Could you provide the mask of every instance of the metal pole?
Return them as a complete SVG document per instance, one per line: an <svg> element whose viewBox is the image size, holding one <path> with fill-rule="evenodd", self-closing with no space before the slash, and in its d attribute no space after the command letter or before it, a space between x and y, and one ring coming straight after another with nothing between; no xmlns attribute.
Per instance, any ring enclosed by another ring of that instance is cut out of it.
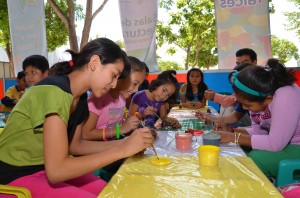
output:
<svg viewBox="0 0 300 198"><path fill-rule="evenodd" d="M3 95L5 95L5 63L4 62L2 63L3 67L3 72L4 70L3 79Z"/></svg>

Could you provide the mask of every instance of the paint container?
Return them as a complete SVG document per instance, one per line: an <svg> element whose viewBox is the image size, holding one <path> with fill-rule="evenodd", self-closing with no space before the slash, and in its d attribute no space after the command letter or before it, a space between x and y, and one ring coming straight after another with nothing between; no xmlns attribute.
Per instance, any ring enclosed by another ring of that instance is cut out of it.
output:
<svg viewBox="0 0 300 198"><path fill-rule="evenodd" d="M189 133L176 133L175 137L176 141L176 148L182 150L191 149L193 135Z"/></svg>
<svg viewBox="0 0 300 198"><path fill-rule="evenodd" d="M219 134L207 133L209 134L204 134L203 137L203 145L210 145L219 146L220 144L221 136Z"/></svg>
<svg viewBox="0 0 300 198"><path fill-rule="evenodd" d="M199 145L203 145L203 137L202 137L204 133L202 130L193 130L194 139L198 144Z"/></svg>
<svg viewBox="0 0 300 198"><path fill-rule="evenodd" d="M214 167L218 166L219 161L220 147L209 145L203 145L205 146L200 146L198 147L198 151L199 165L201 166L210 167Z"/></svg>

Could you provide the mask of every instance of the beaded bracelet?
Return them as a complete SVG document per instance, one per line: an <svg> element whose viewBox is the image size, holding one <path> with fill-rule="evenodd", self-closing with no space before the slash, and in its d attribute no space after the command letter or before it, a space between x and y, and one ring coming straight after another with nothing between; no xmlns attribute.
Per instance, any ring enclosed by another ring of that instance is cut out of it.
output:
<svg viewBox="0 0 300 198"><path fill-rule="evenodd" d="M234 135L234 142L237 146L239 143L238 143L241 133L235 132Z"/></svg>
<svg viewBox="0 0 300 198"><path fill-rule="evenodd" d="M236 145L237 134L238 133L234 133L234 142Z"/></svg>
<svg viewBox="0 0 300 198"><path fill-rule="evenodd" d="M237 144L239 144L239 140L241 133L238 133L237 142Z"/></svg>

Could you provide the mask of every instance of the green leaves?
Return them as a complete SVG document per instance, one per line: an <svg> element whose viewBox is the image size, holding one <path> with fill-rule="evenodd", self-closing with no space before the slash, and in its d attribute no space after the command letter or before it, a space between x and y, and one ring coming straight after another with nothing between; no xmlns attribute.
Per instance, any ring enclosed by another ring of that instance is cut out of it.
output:
<svg viewBox="0 0 300 198"><path fill-rule="evenodd" d="M158 67L161 68L159 69L163 71L168 70L183 70L184 68L180 66L177 62L171 61L166 61L160 60L162 61L158 61Z"/></svg>
<svg viewBox="0 0 300 198"><path fill-rule="evenodd" d="M271 39L272 49L272 56L278 58L281 62L285 63L294 58L297 60L299 59L298 49L297 48L294 44L294 43L285 39L280 39L277 37L273 35L272 35Z"/></svg>
<svg viewBox="0 0 300 198"><path fill-rule="evenodd" d="M160 21L157 26L157 42L158 46L162 46L162 44L175 44L186 52L186 59L185 66L186 70L190 66L195 66L208 68L217 64L217 59L213 53L212 53L216 47L216 32L214 10L214 2L210 0L181 0L167 1L160 1L161 8L168 8L170 18L166 21ZM166 49L168 54L175 54L175 48Z"/></svg>
<svg viewBox="0 0 300 198"><path fill-rule="evenodd" d="M68 31L63 22L57 15L47 2L45 9L45 14L46 20L45 18L46 26L46 34L48 51L50 52L54 51L59 47L63 45L67 44L68 38ZM68 13L68 8L66 2L67 1L59 1L55 2L57 3L62 11L66 14Z"/></svg>

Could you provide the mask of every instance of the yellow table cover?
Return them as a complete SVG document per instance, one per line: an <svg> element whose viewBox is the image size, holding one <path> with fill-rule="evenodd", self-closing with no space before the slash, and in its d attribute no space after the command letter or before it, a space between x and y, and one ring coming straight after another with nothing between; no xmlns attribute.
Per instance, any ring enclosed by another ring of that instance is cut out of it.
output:
<svg viewBox="0 0 300 198"><path fill-rule="evenodd" d="M155 156L144 155L142 156L135 156L130 158L126 161L99 195L99 198L107 197L138 198L177 198L195 197L208 198L222 197L253 198L282 197L281 195L273 185L257 167L251 159L247 157L234 157L228 156L220 158L218 167L200 167L198 163L198 157L192 156L171 156L171 164L164 166L158 166L151 163L149 160Z"/></svg>

